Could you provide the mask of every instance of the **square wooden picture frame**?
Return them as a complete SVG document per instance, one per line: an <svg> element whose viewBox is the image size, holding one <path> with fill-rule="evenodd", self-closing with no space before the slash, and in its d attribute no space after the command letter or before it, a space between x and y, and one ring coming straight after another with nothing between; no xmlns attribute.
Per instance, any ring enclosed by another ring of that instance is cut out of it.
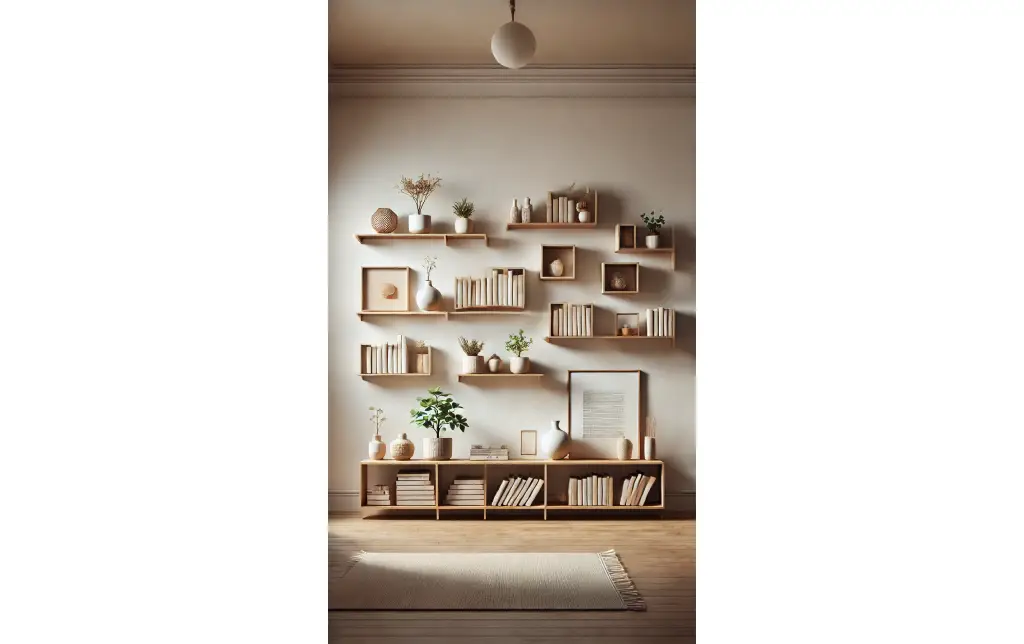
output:
<svg viewBox="0 0 1024 644"><path fill-rule="evenodd" d="M570 459L617 459L617 446L619 437L625 437L632 442L632 454L639 455L642 417L642 402L641 398L642 370L569 370L567 380L568 400L568 434L572 442Z"/></svg>
<svg viewBox="0 0 1024 644"><path fill-rule="evenodd" d="M520 456L537 456L537 430L521 430L521 439Z"/></svg>
<svg viewBox="0 0 1024 644"><path fill-rule="evenodd" d="M411 291L411 269L407 267L368 267L364 266L361 270L361 311L385 311L406 312L410 311ZM396 290L389 294L391 286Z"/></svg>

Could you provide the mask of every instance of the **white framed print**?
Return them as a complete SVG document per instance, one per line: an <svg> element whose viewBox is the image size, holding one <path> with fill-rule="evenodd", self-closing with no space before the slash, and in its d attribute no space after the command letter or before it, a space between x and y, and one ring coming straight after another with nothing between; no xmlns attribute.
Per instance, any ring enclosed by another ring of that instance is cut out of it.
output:
<svg viewBox="0 0 1024 644"><path fill-rule="evenodd" d="M634 451L639 449L641 418L641 370L569 370L567 384L569 394L568 433L571 440L571 459L617 459L617 447L619 439L624 437L631 441Z"/></svg>

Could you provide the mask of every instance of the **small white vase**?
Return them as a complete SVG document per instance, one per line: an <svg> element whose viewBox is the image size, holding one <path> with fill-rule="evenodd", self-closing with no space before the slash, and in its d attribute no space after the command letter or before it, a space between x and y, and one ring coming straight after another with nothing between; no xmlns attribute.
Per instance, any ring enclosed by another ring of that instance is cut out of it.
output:
<svg viewBox="0 0 1024 644"><path fill-rule="evenodd" d="M551 262L549 266L551 273L552 277L561 277L564 272L564 266L561 260L556 258L555 260Z"/></svg>
<svg viewBox="0 0 1024 644"><path fill-rule="evenodd" d="M369 449L368 451L370 460L382 460L386 453L386 444L381 439L381 435L374 435L373 439L369 444Z"/></svg>
<svg viewBox="0 0 1024 644"><path fill-rule="evenodd" d="M456 217L454 227L456 234L467 234L471 231L472 227L472 223L470 219L461 217Z"/></svg>
<svg viewBox="0 0 1024 644"><path fill-rule="evenodd" d="M487 361L488 368L491 373L499 373L501 366L501 358L495 357Z"/></svg>
<svg viewBox="0 0 1024 644"><path fill-rule="evenodd" d="M513 204L510 211L510 223L521 223L521 212L518 204L518 200L514 198Z"/></svg>
<svg viewBox="0 0 1024 644"><path fill-rule="evenodd" d="M577 216L579 223L588 223L590 220L590 212L586 210L577 212Z"/></svg>
<svg viewBox="0 0 1024 644"><path fill-rule="evenodd" d="M541 454L546 458L554 460L559 460L568 456L570 443L568 435L564 431L560 429L558 420L553 420L549 431L544 434L541 440Z"/></svg>
<svg viewBox="0 0 1024 644"><path fill-rule="evenodd" d="M416 300L417 304L422 311L433 311L440 310L443 302L442 293L432 286L431 280L426 280L425 282L416 293Z"/></svg>
<svg viewBox="0 0 1024 644"><path fill-rule="evenodd" d="M471 356L467 356L463 355L463 374L474 374L482 372L482 356L477 355Z"/></svg>
<svg viewBox="0 0 1024 644"><path fill-rule="evenodd" d="M453 439L449 437L444 437L440 438L434 437L423 438L423 458L426 460L450 460L452 455L452 449Z"/></svg>
<svg viewBox="0 0 1024 644"><path fill-rule="evenodd" d="M619 460L630 460L632 443L625 437L620 437L617 442L617 455Z"/></svg>
<svg viewBox="0 0 1024 644"><path fill-rule="evenodd" d="M656 460L655 445L655 437L644 437L644 458L647 460Z"/></svg>
<svg viewBox="0 0 1024 644"><path fill-rule="evenodd" d="M512 357L510 360L510 369L511 373L516 374L528 373L530 369L529 357Z"/></svg>
<svg viewBox="0 0 1024 644"><path fill-rule="evenodd" d="M429 233L431 225L431 215L414 214L416 215L409 215L408 220L409 232L414 234Z"/></svg>
<svg viewBox="0 0 1024 644"><path fill-rule="evenodd" d="M532 205L531 201L529 197L527 197L524 204L521 209L521 219L522 223L530 223L532 215Z"/></svg>
<svg viewBox="0 0 1024 644"><path fill-rule="evenodd" d="M653 249L659 247L659 235L648 235L645 237L646 247Z"/></svg>

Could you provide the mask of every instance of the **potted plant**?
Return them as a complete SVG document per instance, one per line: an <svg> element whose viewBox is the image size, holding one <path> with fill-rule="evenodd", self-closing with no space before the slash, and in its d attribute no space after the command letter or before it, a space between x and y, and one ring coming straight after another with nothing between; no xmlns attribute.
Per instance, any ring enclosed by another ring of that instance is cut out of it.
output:
<svg viewBox="0 0 1024 644"><path fill-rule="evenodd" d="M646 244L647 248L658 248L659 244L659 233L665 222L663 215L659 214L656 215L655 210L650 213L642 213L641 216L649 233L646 237Z"/></svg>
<svg viewBox="0 0 1024 644"><path fill-rule="evenodd" d="M522 357L522 353L526 352L532 343L532 339L525 338L523 329L520 329L518 334L510 334L509 338L505 345L505 349L515 354L515 357L510 360L510 371L515 374L528 373L530 368L529 358Z"/></svg>
<svg viewBox="0 0 1024 644"><path fill-rule="evenodd" d="M442 294L433 286L430 278L432 271L436 268L437 258L426 256L422 264L426 272L426 278L425 282L416 293L416 303L422 311L434 311L441 310L443 302Z"/></svg>
<svg viewBox="0 0 1024 644"><path fill-rule="evenodd" d="M398 186L400 192L412 198L416 206L416 215L409 215L409 233L426 233L430 232L431 219L430 215L422 215L422 209L427 199L440 185L442 181L440 177L433 177L429 174L425 176L421 174L417 180L407 178L403 175Z"/></svg>
<svg viewBox="0 0 1024 644"><path fill-rule="evenodd" d="M464 432L468 424L466 418L455 410L462 409L461 405L452 399L450 394L444 393L439 386L428 390L429 396L416 399L420 406L410 411L413 424L435 432L436 438L423 438L424 458L428 460L449 460L452 455L452 437L441 438L441 431L448 429L453 431L457 429Z"/></svg>
<svg viewBox="0 0 1024 644"><path fill-rule="evenodd" d="M382 460L386 452L386 444L381 440L380 429L381 423L387 419L382 409L371 406L369 410L374 413L370 416L370 420L375 423L375 434L372 441L369 444L369 456L370 460Z"/></svg>
<svg viewBox="0 0 1024 644"><path fill-rule="evenodd" d="M482 370L482 360L479 354L485 343L474 340L468 340L460 336L459 341L460 346L465 354L463 358L463 374L469 374L480 373Z"/></svg>
<svg viewBox="0 0 1024 644"><path fill-rule="evenodd" d="M456 234L466 234L472 231L472 222L470 218L473 214L475 209L475 205L465 198L454 204L453 209L456 216L455 227Z"/></svg>

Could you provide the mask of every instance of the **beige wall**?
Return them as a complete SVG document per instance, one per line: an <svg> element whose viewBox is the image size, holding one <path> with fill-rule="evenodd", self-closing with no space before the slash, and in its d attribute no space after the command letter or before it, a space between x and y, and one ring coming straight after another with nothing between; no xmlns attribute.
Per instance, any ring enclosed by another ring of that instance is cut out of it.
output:
<svg viewBox="0 0 1024 644"><path fill-rule="evenodd" d="M330 485L332 510L355 506L359 479L358 460L365 458L372 431L367 406L384 407L389 418L382 431L387 443L403 430L418 444L431 433L408 425L409 410L428 385L440 385L464 405L470 429L454 436L455 457L466 457L471 443L505 443L518 455L520 429L547 430L552 419L567 420L566 371L570 369L641 369L646 373L643 407L658 423L658 457L667 462L667 489L670 494L695 490L694 366L693 341L695 330L692 232L694 224L694 99L503 98L485 99L340 98L332 100L330 130L330 318ZM421 260L429 253L440 258L433 282L448 298L456 275L480 275L490 266L525 266L529 272L527 316L453 316L451 320L388 318L359 322L360 265L408 265L414 269L414 290L422 277ZM604 316L662 305L676 308L679 340L671 351L666 343L626 344L604 341L559 345L544 343L548 301L593 302ZM452 230L452 203L465 195L477 205L476 230L493 235L489 248L476 241L445 247L442 242L395 241L360 246L352 234L370 232L369 217L377 207L390 207L402 217L415 211L411 200L393 189L400 175L439 174L445 180L423 211L434 216L434 229ZM641 223L639 213L661 207L682 240L678 268L672 273L667 257L642 258L642 294L627 298L600 294L599 267L601 261L631 261L614 253L614 223ZM485 341L485 356L497 351L505 359L504 339L521 326L536 341L529 354L537 370L547 374L543 385L475 386L457 382L461 353L456 340L460 335ZM600 195L599 228L585 231L504 231L512 199L529 196L542 213L546 192L575 182L592 186ZM393 341L399 333L434 346L434 376L428 380L367 382L358 377L358 344ZM541 243L576 244L579 263L576 282L539 282Z"/></svg>

